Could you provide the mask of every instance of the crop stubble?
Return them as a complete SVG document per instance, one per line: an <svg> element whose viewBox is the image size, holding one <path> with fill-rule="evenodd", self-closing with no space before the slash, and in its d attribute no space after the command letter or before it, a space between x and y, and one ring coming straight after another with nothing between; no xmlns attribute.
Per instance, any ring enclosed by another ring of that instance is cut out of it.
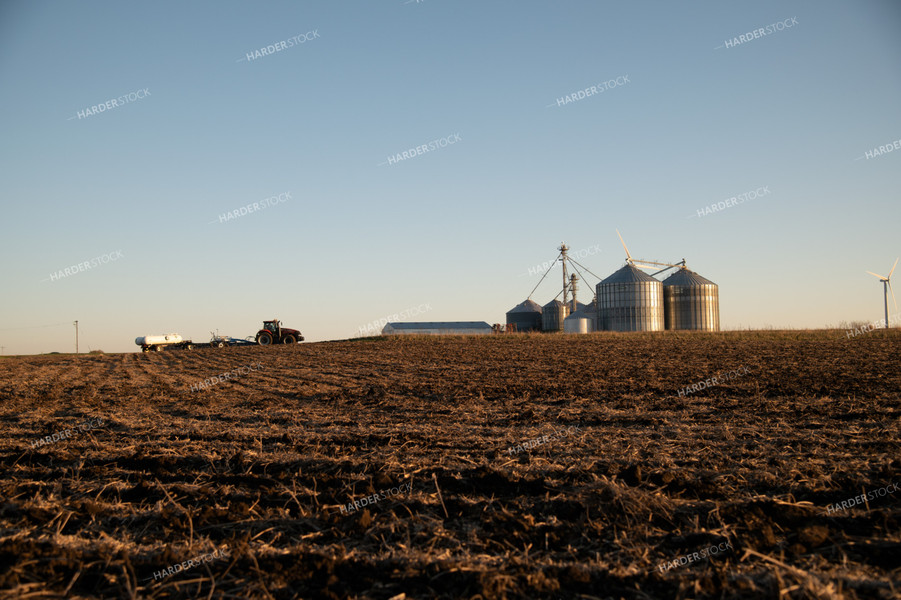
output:
<svg viewBox="0 0 901 600"><path fill-rule="evenodd" d="M16 357L1 360L0 595L84 597L326 597L637 598L654 597L891 598L901 591L900 493L827 516L825 506L901 481L899 332L875 332L854 340L830 331L705 334L404 338L144 354ZM156 581L153 573L221 547L229 556ZM342 513L338 506L410 481L413 490L352 512ZM751 372L725 384L680 397L677 390L743 365ZM729 540L733 550L661 573L657 566ZM103 426L33 449L32 441L72 427L88 418L101 418ZM264 367L196 392L191 385L256 361ZM544 435L551 441L513 455L506 449Z"/></svg>

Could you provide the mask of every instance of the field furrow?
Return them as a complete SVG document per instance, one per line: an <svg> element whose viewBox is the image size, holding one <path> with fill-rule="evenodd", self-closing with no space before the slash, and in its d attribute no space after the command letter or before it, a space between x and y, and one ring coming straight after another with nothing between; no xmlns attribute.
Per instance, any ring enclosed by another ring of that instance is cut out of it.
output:
<svg viewBox="0 0 901 600"><path fill-rule="evenodd" d="M123 355L4 357L0 361L0 499L0 596L143 597L341 598L893 598L901 587L901 335L891 330L853 339L828 331L664 335L513 336L373 339L267 348L250 347ZM218 551L217 557L182 572L153 577L171 566Z"/></svg>

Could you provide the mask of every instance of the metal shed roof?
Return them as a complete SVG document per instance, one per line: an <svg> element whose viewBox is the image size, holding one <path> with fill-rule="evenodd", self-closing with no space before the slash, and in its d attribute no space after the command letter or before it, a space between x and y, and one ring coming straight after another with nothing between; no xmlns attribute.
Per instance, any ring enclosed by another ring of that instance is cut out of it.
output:
<svg viewBox="0 0 901 600"><path fill-rule="evenodd" d="M482 329L486 328L491 329L491 326L486 322L467 321L466 322L390 322L385 326L390 325L394 330L413 329Z"/></svg>

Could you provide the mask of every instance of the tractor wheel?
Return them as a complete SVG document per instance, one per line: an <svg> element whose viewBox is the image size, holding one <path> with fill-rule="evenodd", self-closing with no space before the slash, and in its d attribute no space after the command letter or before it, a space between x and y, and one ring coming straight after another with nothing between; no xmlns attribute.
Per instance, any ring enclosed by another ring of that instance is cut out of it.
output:
<svg viewBox="0 0 901 600"><path fill-rule="evenodd" d="M271 333L267 331L263 331L257 335L257 344L264 346L270 346L273 342L273 337Z"/></svg>
<svg viewBox="0 0 901 600"><path fill-rule="evenodd" d="M296 338L292 335L289 334L284 337L282 341L283 341L283 344L295 344L296 342Z"/></svg>
<svg viewBox="0 0 901 600"><path fill-rule="evenodd" d="M194 349L192 344L188 344L184 347L188 350Z"/></svg>
<svg viewBox="0 0 901 600"><path fill-rule="evenodd" d="M161 345L155 345L157 346L153 346L153 350L157 352L161 352L163 349Z"/></svg>
<svg viewBox="0 0 901 600"><path fill-rule="evenodd" d="M225 347L225 343L221 341L219 341L216 345L216 347L221 348Z"/></svg>

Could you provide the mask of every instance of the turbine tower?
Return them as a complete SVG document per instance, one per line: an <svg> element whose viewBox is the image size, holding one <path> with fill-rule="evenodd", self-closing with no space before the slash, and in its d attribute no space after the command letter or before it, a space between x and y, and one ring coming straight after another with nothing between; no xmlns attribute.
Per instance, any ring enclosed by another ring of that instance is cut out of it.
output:
<svg viewBox="0 0 901 600"><path fill-rule="evenodd" d="M887 276L882 276L866 270L866 272L878 278L882 281L884 288L885 325L886 330L890 327L889 322L889 318L888 303L887 299L889 290L891 290L894 304L897 311L897 304L890 281L891 276L897 265L899 259L896 258L896 260L892 268Z"/></svg>

